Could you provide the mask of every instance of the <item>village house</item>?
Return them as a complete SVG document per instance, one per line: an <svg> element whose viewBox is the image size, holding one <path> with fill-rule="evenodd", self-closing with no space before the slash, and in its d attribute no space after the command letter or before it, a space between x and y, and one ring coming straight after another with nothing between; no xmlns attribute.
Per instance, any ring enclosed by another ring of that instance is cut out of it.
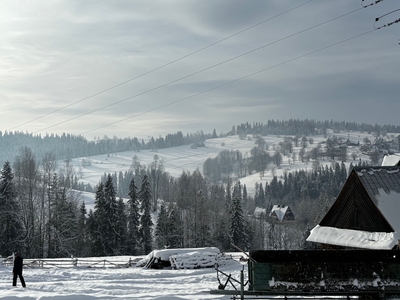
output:
<svg viewBox="0 0 400 300"><path fill-rule="evenodd" d="M312 229L307 241L317 243L318 248L329 249L351 248L372 249L392 249L398 247L400 236L400 219L399 215L400 209L400 166L379 166L375 167L355 167L349 175L344 185L335 202L318 225Z"/></svg>
<svg viewBox="0 0 400 300"><path fill-rule="evenodd" d="M295 220L295 218L289 206L281 205L274 205L271 210L270 214L269 215L270 218L277 223L282 223L287 221L291 221Z"/></svg>

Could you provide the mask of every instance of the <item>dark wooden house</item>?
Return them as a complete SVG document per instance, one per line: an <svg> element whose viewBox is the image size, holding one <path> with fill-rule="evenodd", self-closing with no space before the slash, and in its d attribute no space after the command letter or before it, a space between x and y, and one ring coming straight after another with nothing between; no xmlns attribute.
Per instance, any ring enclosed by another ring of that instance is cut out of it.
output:
<svg viewBox="0 0 400 300"><path fill-rule="evenodd" d="M344 185L335 202L321 221L316 227L312 229L307 241L317 243L323 248L342 248L383 249L392 249L398 246L400 237L399 233L400 229L400 166L379 166L377 167L355 167L349 175Z"/></svg>
<svg viewBox="0 0 400 300"><path fill-rule="evenodd" d="M289 206L281 205L274 205L271 210L271 211L269 215L270 218L277 223L282 223L295 220L295 218Z"/></svg>

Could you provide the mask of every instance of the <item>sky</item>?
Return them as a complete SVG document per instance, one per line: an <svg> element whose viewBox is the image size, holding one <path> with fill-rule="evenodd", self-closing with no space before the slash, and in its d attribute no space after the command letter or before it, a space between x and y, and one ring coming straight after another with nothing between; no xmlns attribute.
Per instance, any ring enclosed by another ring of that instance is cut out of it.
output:
<svg viewBox="0 0 400 300"><path fill-rule="evenodd" d="M42 135L68 133L84 136L89 139L107 136L148 138L181 131L185 134L199 131L210 132L215 128L218 133L230 131L233 125L248 122L265 122L270 119L303 119L351 121L362 123L399 125L400 64L399 53L400 23L374 30L374 19L400 8L398 1L385 0L363 9L361 4L368 5L376 1L278 0L209 0L199 1L177 0L164 1L44 0L2 0L0 4L0 131L24 131ZM383 26L400 18L400 10L379 19L375 27Z"/></svg>

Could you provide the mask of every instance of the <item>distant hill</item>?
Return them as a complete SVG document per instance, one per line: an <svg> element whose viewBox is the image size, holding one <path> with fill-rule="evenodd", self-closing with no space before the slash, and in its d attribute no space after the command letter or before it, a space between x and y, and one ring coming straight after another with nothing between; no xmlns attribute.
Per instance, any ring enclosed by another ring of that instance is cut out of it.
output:
<svg viewBox="0 0 400 300"><path fill-rule="evenodd" d="M292 151L283 155L279 166L271 162L263 172L247 171L239 176L234 166L232 172L223 174L223 178L229 177L234 180L240 180L242 184L246 184L249 194L253 194L255 182L270 182L275 175L281 179L283 175L300 170L312 170L318 166L330 166L334 163L343 161L348 168L351 164L356 165L361 163L371 164L371 152L378 157L378 164L381 163L383 155L391 150L389 146L396 145L396 139L395 135L388 134L385 138L377 139L374 134L355 132L334 132L328 128L326 133L307 137L305 145L298 141L297 147L293 141ZM198 170L204 174L204 165L207 159L215 159L223 151L239 151L248 161L251 157L251 150L257 146L257 136L248 136L244 138L236 135L219 138L207 139L204 143L204 147L194 147L186 145L155 150L127 151L122 152L76 158L72 159L71 163L74 167L80 182L95 187L105 173L114 173L125 172L133 168L135 164L147 166L154 162L156 156L162 164L164 170L174 177L179 177L184 171L191 172ZM262 137L265 142L266 151L272 156L278 151L283 152L282 148L286 139L295 139L295 136L266 135ZM336 145L332 146L336 151L337 156L333 158L329 157L327 141L336 141ZM319 149L316 158L310 157L315 149ZM345 149L345 156L341 155L340 149ZM300 158L303 150L303 159Z"/></svg>

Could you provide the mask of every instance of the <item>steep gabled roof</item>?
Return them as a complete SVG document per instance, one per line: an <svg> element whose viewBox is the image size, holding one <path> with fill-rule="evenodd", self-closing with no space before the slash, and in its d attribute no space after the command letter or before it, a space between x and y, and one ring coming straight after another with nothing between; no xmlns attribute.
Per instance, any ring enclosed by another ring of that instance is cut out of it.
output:
<svg viewBox="0 0 400 300"><path fill-rule="evenodd" d="M292 212L288 206L282 205L274 205L271 210L270 214L269 215L270 217L278 219L281 222L285 220L294 220L294 216Z"/></svg>
<svg viewBox="0 0 400 300"><path fill-rule="evenodd" d="M400 231L400 167L396 166L384 167L380 166L367 168L363 167L355 167L350 174L337 199L318 226L313 229L307 241L343 246L361 248L382 249L390 249L397 245Z"/></svg>

